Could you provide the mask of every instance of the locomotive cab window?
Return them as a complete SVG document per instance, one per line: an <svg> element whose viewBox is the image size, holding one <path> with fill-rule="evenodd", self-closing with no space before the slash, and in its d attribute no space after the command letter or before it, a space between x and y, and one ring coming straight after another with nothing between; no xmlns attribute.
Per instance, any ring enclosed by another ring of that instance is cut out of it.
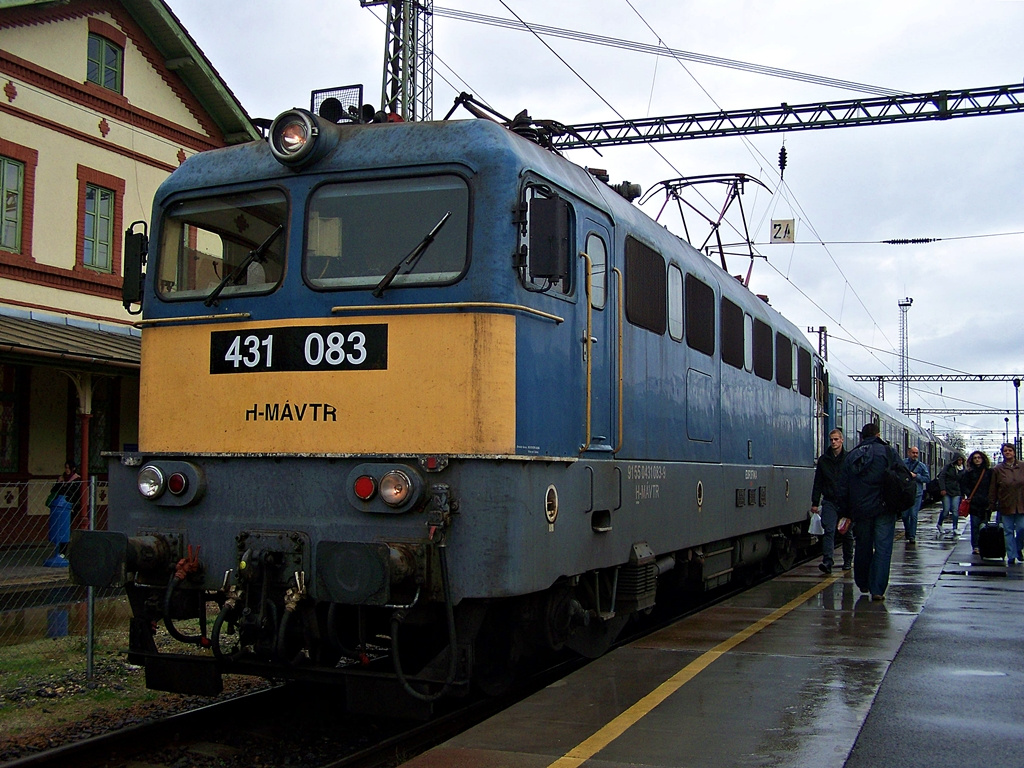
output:
<svg viewBox="0 0 1024 768"><path fill-rule="evenodd" d="M163 217L157 267L157 293L164 299L206 299L222 284L221 297L268 292L276 287L283 275L288 205L284 195L277 190L181 201L170 206Z"/></svg>
<svg viewBox="0 0 1024 768"><path fill-rule="evenodd" d="M329 184L319 187L312 196L306 226L304 277L312 287L324 289L374 289L401 262L398 272L387 284L388 291L404 287L444 285L457 281L466 269L468 251L469 189L462 179L454 175Z"/></svg>

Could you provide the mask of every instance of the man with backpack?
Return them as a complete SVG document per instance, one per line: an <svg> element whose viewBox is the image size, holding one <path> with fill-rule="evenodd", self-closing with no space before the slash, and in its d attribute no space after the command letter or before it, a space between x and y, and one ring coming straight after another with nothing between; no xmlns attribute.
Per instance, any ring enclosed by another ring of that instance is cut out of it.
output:
<svg viewBox="0 0 1024 768"><path fill-rule="evenodd" d="M861 429L861 443L847 453L839 474L839 500L841 513L853 520L856 545L854 559L854 581L862 593L871 595L872 601L883 601L887 589L895 530L896 515L902 508L887 509L884 500L884 487L887 470L902 463L893 448L879 437L879 426L870 422Z"/></svg>

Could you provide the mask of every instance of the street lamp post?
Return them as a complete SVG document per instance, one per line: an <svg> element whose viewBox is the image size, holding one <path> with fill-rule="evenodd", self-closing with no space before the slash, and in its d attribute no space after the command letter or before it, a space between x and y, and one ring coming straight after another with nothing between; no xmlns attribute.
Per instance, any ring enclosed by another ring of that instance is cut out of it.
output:
<svg viewBox="0 0 1024 768"><path fill-rule="evenodd" d="M1020 378L1014 378L1013 382L1015 389L1015 406L1016 434L1014 443L1015 449L1015 454L1019 457L1021 454L1021 443L1019 417L1019 394L1021 382Z"/></svg>
<svg viewBox="0 0 1024 768"><path fill-rule="evenodd" d="M1008 416L1004 418L1005 425L1004 430L1004 444L1009 442L1008 437L1008 423L1009 419Z"/></svg>

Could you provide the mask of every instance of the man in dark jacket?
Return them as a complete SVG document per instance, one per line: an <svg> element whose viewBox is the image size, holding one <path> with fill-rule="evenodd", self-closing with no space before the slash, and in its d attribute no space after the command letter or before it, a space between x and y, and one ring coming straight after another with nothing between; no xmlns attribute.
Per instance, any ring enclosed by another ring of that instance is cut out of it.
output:
<svg viewBox="0 0 1024 768"><path fill-rule="evenodd" d="M833 429L829 434L830 447L817 461L812 491L812 512L820 513L824 534L822 538L823 556L818 568L824 573L831 573L834 562L835 539L839 517L838 510L838 478L840 469L847 453L843 445L843 432L839 429ZM841 534L843 558L842 570L847 571L852 567L854 544L852 527Z"/></svg>
<svg viewBox="0 0 1024 768"><path fill-rule="evenodd" d="M885 510L882 493L885 470L900 460L890 445L879 437L879 426L871 422L861 429L861 441L857 447L848 452L841 468L839 479L839 497L840 513L853 519L856 544L854 563L854 581L862 593L869 593L873 601L883 600L887 588L895 529L896 511Z"/></svg>
<svg viewBox="0 0 1024 768"><path fill-rule="evenodd" d="M902 516L905 532L906 543L908 547L916 547L916 537L919 511L921 507L926 484L930 481L930 475L927 465L919 460L919 447L911 446L908 451L908 455L905 460L905 464L917 483L917 492L914 504L902 512Z"/></svg>

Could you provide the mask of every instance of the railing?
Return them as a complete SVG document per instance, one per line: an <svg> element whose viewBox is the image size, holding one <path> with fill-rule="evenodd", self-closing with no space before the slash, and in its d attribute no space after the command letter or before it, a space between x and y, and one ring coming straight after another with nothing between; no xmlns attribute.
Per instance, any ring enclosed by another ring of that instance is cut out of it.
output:
<svg viewBox="0 0 1024 768"><path fill-rule="evenodd" d="M109 614L123 615L126 610L123 598L109 600L115 591L98 591L94 597L102 598L95 603L89 602L90 590L70 583L65 555L71 529L79 528L106 529L107 516L107 484L91 478L88 484L81 481L37 480L15 483L0 483L0 648L38 641L42 638L83 636L90 651L97 617L106 624ZM84 662L91 671L91 658L85 656Z"/></svg>

